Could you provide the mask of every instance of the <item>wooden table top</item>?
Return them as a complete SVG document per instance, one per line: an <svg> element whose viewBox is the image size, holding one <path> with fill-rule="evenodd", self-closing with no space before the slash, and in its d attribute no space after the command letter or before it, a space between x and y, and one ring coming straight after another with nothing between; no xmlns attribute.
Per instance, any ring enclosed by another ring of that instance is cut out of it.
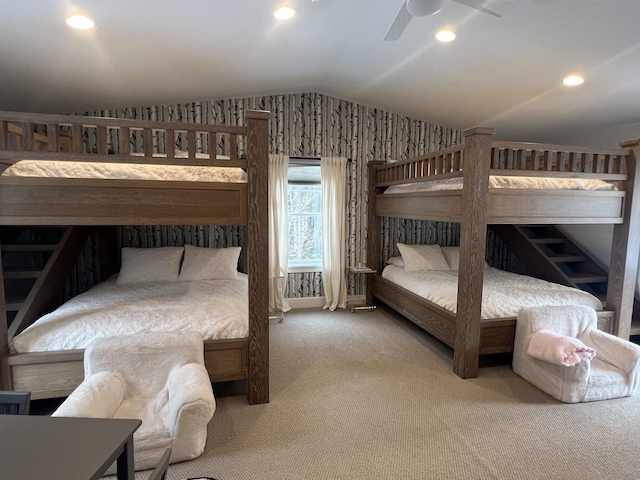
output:
<svg viewBox="0 0 640 480"><path fill-rule="evenodd" d="M72 418L22 415L0 415L0 477L14 480L33 480L37 479L58 480L92 480L101 478L103 474L114 462L122 451L125 444L141 424L141 420L131 419Z"/></svg>

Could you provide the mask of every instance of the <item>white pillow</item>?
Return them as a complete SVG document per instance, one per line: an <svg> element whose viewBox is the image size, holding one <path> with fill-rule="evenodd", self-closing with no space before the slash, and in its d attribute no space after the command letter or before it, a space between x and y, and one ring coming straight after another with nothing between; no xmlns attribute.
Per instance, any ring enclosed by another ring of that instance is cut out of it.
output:
<svg viewBox="0 0 640 480"><path fill-rule="evenodd" d="M451 270L459 270L459 260L460 246L449 246L447 247L441 247L444 256ZM484 264L484 268L488 268L489 266L485 260Z"/></svg>
<svg viewBox="0 0 640 480"><path fill-rule="evenodd" d="M387 260L387 264L393 265L399 268L404 268L404 263L401 256L394 256L396 257L391 257Z"/></svg>
<svg viewBox="0 0 640 480"><path fill-rule="evenodd" d="M397 246L401 254L405 271L445 270L450 270L449 266L443 254L440 246L436 244L432 245L409 245L398 243Z"/></svg>
<svg viewBox="0 0 640 480"><path fill-rule="evenodd" d="M123 247L121 253L121 268L115 284L124 284L154 282L172 282L177 281L180 269L180 262L184 251L183 247L172 247L144 248L137 248Z"/></svg>
<svg viewBox="0 0 640 480"><path fill-rule="evenodd" d="M197 247L190 245L184 245L185 254L178 281L206 280L217 279L233 279L237 278L237 269L239 256L241 251L241 247L215 248Z"/></svg>

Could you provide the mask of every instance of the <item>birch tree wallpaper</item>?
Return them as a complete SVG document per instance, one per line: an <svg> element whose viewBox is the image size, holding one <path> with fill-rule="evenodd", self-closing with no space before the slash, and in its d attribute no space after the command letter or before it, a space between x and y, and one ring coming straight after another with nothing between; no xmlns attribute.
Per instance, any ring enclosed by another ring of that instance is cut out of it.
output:
<svg viewBox="0 0 640 480"><path fill-rule="evenodd" d="M246 110L254 109L271 111L270 132L270 152L303 157L342 156L351 160L347 165L346 252L347 266L366 262L367 214L367 163L372 160L396 161L458 144L462 141L462 132L452 129L317 93L303 93L208 101L96 111L87 115L175 122L243 125ZM243 226L204 226L169 226L121 227L119 235L121 246L147 247L188 244L215 247L234 246L242 244ZM384 218L383 222L382 241L384 259L397 254L394 243L439 243L443 245L457 245L459 241L459 225L455 224ZM289 273L286 294L288 298L318 297L323 295L321 272ZM499 240L489 233L488 242L488 262L494 266L510 269L513 260ZM364 295L364 280L361 275L348 274L347 289L349 295ZM84 290L94 282L95 274L85 276L78 289ZM82 258L80 264L85 267L96 263ZM88 247L85 257L93 255L95 249Z"/></svg>

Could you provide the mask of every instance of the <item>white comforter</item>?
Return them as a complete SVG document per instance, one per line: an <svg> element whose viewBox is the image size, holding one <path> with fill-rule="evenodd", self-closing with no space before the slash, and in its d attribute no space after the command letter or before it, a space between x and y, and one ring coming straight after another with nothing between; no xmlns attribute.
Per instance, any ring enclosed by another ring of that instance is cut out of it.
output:
<svg viewBox="0 0 640 480"><path fill-rule="evenodd" d="M232 167L213 167L139 164L113 163L81 162L22 160L5 170L1 175L10 176L36 177L76 178L99 179L126 179L178 181L227 182L246 182L246 174L243 169Z"/></svg>
<svg viewBox="0 0 640 480"><path fill-rule="evenodd" d="M70 300L56 310L44 316L13 339L12 352L52 351L85 348L94 338L151 331L167 331L194 330L200 332L205 340L247 337L248 330L247 276L239 273L237 280L214 280L116 285L115 279L111 279Z"/></svg>
<svg viewBox="0 0 640 480"><path fill-rule="evenodd" d="M531 277L507 272L494 268L484 268L482 318L492 318L515 317L520 308L550 305L585 305L598 310L602 309L602 304L596 297L584 291ZM391 281L416 294L454 313L457 309L457 271L423 271L407 272L393 265L387 265L383 271L382 277Z"/></svg>
<svg viewBox="0 0 640 480"><path fill-rule="evenodd" d="M506 176L489 176L489 188L535 189L566 190L599 190L608 191L617 190L615 185L596 179L568 178L534 177ZM401 193L410 193L434 191L449 190L457 190L462 189L463 181L461 177L446 179L412 183L392 186L385 190L384 194Z"/></svg>

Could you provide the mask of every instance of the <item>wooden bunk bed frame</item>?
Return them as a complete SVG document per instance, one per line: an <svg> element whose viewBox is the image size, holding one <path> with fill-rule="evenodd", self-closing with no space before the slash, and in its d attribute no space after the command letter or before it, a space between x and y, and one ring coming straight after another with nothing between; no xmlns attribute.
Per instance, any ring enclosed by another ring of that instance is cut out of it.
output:
<svg viewBox="0 0 640 480"><path fill-rule="evenodd" d="M512 351L515 332L515 318L481 319L481 310L487 225L496 224L615 224L605 310L598 313L600 328L625 339L629 339L640 244L640 174L637 167L639 140L621 142L621 149L610 149L493 141L494 128L475 127L464 132L464 144L395 163L372 162L369 168L368 265L379 273L384 265L381 248L381 216L461 223L457 308L457 315L434 304L383 278L378 274L371 276L367 292L367 301L374 303L378 300L390 306L454 349L453 370L462 379L479 375L479 355ZM617 183L619 191L489 189L489 175L597 179ZM463 178L464 189L418 193L382 194L386 188L393 185L451 178Z"/></svg>
<svg viewBox="0 0 640 480"><path fill-rule="evenodd" d="M84 226L155 225L246 225L243 253L245 271L248 276L249 333L247 338L205 341L205 361L212 382L247 380L249 404L269 402L268 255L266 239L268 235L267 185L268 171L268 123L271 112L248 110L244 126L211 125L10 112L0 112L0 163L11 164L22 159L163 164L244 168L247 173L247 183L104 179L0 177L0 226ZM10 340L45 313L42 302L30 294L11 327L7 328L4 288L0 300L0 390L30 390L34 399L67 396L83 379L83 350L15 354L10 352ZM174 148L166 148L165 157L154 156L154 142L159 138L172 147L178 138L186 139L186 158L175 158ZM142 156L131 155L131 134L135 130L141 139ZM210 159L197 158L196 147L198 138L212 154ZM223 144L230 159L215 159L219 144ZM53 254L75 263L78 252L74 256L62 250ZM243 136L245 143L245 155L239 156L238 141ZM88 147L85 138L88 134L95 135L95 146ZM116 144L109 152L108 134L117 139ZM79 231L84 227L72 227L68 232Z"/></svg>

